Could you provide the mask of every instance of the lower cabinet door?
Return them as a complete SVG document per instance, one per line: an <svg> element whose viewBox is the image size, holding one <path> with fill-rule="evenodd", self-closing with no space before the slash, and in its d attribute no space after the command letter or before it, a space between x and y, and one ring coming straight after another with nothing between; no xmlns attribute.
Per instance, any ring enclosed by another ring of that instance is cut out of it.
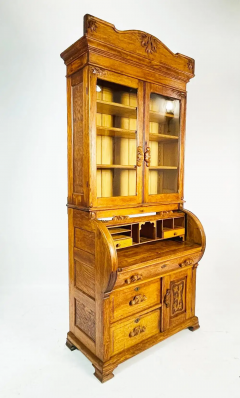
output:
<svg viewBox="0 0 240 398"><path fill-rule="evenodd" d="M119 322L116 324L111 326L111 354L114 355L118 353L135 345L160 332L160 308L150 313L142 315L136 316L130 320L126 321Z"/></svg>
<svg viewBox="0 0 240 398"><path fill-rule="evenodd" d="M165 331L170 328L177 326L186 320L194 315L193 313L194 309L192 308L193 300L193 293L195 296L195 292L193 292L193 287L192 268L187 268L189 269L172 274L163 277L162 282L162 295L163 299L162 308L162 321L161 330Z"/></svg>

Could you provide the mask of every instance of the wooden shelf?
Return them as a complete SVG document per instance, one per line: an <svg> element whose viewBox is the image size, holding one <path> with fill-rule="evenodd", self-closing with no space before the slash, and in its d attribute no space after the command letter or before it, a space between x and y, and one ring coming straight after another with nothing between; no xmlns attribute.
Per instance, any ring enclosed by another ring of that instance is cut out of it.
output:
<svg viewBox="0 0 240 398"><path fill-rule="evenodd" d="M131 233L131 229L122 228L118 228L114 227L116 228L109 228L109 231L111 235L117 234L130 233Z"/></svg>
<svg viewBox="0 0 240 398"><path fill-rule="evenodd" d="M97 135L102 136L118 137L134 139L136 138L136 131L112 127L107 127L97 126Z"/></svg>
<svg viewBox="0 0 240 398"><path fill-rule="evenodd" d="M125 105L112 102L102 101L98 100L97 103L97 113L112 115L130 118L135 119L137 118L137 108L135 107L127 106Z"/></svg>
<svg viewBox="0 0 240 398"><path fill-rule="evenodd" d="M167 119L171 119L175 117L174 116L173 114L166 114L166 113L164 114L152 111L150 111L149 114L149 121L152 122L162 123L166 121Z"/></svg>
<svg viewBox="0 0 240 398"><path fill-rule="evenodd" d="M105 165L98 164L97 167L99 169L124 169L135 170L136 168L136 166L132 165L115 165L111 164L107 165L103 164Z"/></svg>
<svg viewBox="0 0 240 398"><path fill-rule="evenodd" d="M176 142L178 140L178 136L169 135L163 134L149 133L149 137L150 141L161 141Z"/></svg>
<svg viewBox="0 0 240 398"><path fill-rule="evenodd" d="M152 170L159 170L157 169L162 170L176 170L179 168L175 166L150 166L149 169Z"/></svg>

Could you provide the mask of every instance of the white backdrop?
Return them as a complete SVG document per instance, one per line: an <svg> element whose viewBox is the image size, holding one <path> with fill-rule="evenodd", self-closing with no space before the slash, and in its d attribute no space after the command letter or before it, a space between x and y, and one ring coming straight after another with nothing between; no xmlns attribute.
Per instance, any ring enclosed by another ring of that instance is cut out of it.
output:
<svg viewBox="0 0 240 398"><path fill-rule="evenodd" d="M240 396L240 337L239 302L240 262L237 256L240 220L238 207L240 159L239 99L240 83L239 71L240 11L240 0L170 0L126 1L26 0L4 1L0 2L0 29L1 61L0 65L1 175L0 284L1 288L0 305L0 354L3 361L3 379L0 385L1 397L64 397L79 394L83 397L103 396L148 397L171 397L176 394L180 397L213 397ZM92 365L78 352L71 353L63 345L68 330L67 283L67 211L66 104L65 66L58 54L82 36L83 17L86 12L115 24L119 30L138 29L155 35L174 52L179 52L194 58L196 65L196 76L188 85L187 126L185 172L185 207L195 213L203 224L207 237L207 249L198 269L197 292L197 313L202 328L194 334L186 330L120 366L115 372L116 378L102 386L92 376Z"/></svg>

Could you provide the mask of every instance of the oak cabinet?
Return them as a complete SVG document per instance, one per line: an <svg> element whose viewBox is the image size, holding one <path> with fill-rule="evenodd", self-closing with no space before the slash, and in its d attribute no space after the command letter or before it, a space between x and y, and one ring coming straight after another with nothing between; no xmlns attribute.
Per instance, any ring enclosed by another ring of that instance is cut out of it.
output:
<svg viewBox="0 0 240 398"><path fill-rule="evenodd" d="M95 375L102 383L113 377L113 370L122 362L185 328L195 330L200 326L195 311L196 271L198 264L204 253L206 242L204 230L197 217L184 208L183 178L184 174L184 151L186 108L186 84L194 75L194 59L180 54L173 54L160 40L149 34L139 31L119 31L111 24L89 15L84 16L84 36L61 54L67 69L68 184L69 256L69 332L67 336L67 345L71 350L78 349L91 361L95 369Z"/></svg>

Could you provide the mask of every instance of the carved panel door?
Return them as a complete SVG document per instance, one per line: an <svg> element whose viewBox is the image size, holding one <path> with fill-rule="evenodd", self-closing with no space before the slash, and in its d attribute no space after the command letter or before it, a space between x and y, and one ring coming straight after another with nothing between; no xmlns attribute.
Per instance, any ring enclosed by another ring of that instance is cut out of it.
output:
<svg viewBox="0 0 240 398"><path fill-rule="evenodd" d="M170 328L174 327L183 322L194 315L193 300L193 288L192 267L174 274L165 276L162 282L162 295L163 299L162 314L162 332Z"/></svg>

